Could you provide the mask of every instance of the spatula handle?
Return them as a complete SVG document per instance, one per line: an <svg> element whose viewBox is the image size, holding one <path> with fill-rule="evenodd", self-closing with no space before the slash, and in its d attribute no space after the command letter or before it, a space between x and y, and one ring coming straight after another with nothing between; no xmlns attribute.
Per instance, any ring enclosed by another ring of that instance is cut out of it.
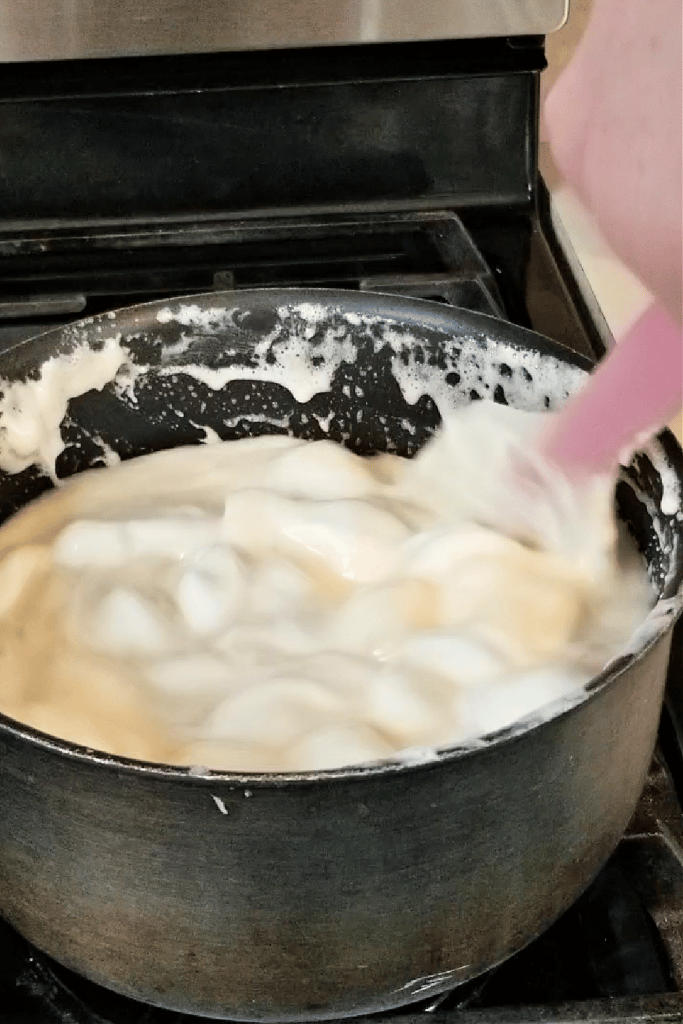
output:
<svg viewBox="0 0 683 1024"><path fill-rule="evenodd" d="M669 421L683 405L683 336L681 326L660 306L653 304L648 308L591 376L583 390L568 402L555 419L541 446L542 453L571 477L584 476L612 469L630 452Z"/></svg>

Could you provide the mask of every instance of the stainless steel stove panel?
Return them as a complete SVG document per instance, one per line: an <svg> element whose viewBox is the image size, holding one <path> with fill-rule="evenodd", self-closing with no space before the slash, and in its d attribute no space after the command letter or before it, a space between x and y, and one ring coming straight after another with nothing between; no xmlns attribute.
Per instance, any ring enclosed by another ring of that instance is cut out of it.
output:
<svg viewBox="0 0 683 1024"><path fill-rule="evenodd" d="M148 0L6 0L0 4L0 62L39 61L135 55L193 53L382 42L548 34L562 26L567 16L569 0L370 0L288 0Z"/></svg>

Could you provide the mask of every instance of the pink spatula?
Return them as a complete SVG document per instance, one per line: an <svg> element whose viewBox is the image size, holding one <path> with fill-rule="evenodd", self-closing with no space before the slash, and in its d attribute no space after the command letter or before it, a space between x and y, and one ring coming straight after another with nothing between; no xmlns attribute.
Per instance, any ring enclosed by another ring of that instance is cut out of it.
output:
<svg viewBox="0 0 683 1024"><path fill-rule="evenodd" d="M591 376L583 390L567 403L541 441L541 453L571 478L586 477L613 469L674 416L683 403L683 337L681 328L669 314L658 305L652 305L634 324L616 347Z"/></svg>

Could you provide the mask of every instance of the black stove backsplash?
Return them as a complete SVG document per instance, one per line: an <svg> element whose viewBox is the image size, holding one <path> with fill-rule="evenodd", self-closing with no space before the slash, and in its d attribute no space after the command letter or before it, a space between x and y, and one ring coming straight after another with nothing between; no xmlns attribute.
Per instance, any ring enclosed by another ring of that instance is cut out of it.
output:
<svg viewBox="0 0 683 1024"><path fill-rule="evenodd" d="M341 206L406 209L416 206L528 204L532 195L536 165L537 76L544 63L542 40L521 38L486 43L448 42L364 47L362 52L347 48L256 53L0 67L0 150L4 158L0 181L0 221L74 222L85 218L114 221L172 216L330 211Z"/></svg>

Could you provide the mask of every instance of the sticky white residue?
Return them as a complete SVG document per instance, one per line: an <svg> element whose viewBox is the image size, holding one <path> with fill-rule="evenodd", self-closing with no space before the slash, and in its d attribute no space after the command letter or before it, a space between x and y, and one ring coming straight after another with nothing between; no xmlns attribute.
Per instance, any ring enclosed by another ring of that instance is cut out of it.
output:
<svg viewBox="0 0 683 1024"><path fill-rule="evenodd" d="M93 439L101 449L102 453L102 460L106 466L111 467L119 464L121 461L120 455L107 443L98 435L93 435Z"/></svg>
<svg viewBox="0 0 683 1024"><path fill-rule="evenodd" d="M164 307L155 314L160 325L174 322L193 330L163 349L161 369L155 368L156 379L181 374L219 391L233 380L266 380L283 385L299 403L307 403L314 395L328 391L341 364L357 362L362 339L370 339L376 353L389 347L393 374L407 402L412 405L427 393L444 411L476 392L488 398L501 380L498 362L500 355L495 345L463 346L461 355L453 361L452 373L434 373L424 343L400 324L372 315L342 312L314 302L279 307L276 326L253 345L246 359L236 359L233 365L213 368L187 360L195 341L235 327L239 308L212 307L208 309L186 302L177 308ZM70 398L112 381L116 395L130 404L136 406L138 382L148 376L152 367L131 361L116 335L97 351L82 343L68 356L55 356L43 365L39 379L7 383L0 404L0 468L15 473L35 463L55 478L55 460L64 448L60 430ZM509 348L504 351L510 377L504 381L506 399L522 408L538 408L545 376L550 376L549 389L555 396L565 376L569 393L577 371L554 360ZM669 515L680 502L680 494L670 487L665 492L664 510ZM333 415L316 415L321 428L327 431ZM213 443L218 435L205 429L205 443ZM115 453L103 450L107 465L115 461ZM333 325L321 330L329 317L334 317ZM237 415L226 426L234 425L243 417Z"/></svg>
<svg viewBox="0 0 683 1024"><path fill-rule="evenodd" d="M222 422L223 428L227 431L246 424L252 424L259 427L263 422L263 415L236 413L233 417L225 417ZM289 417L285 416L279 417L275 417L271 415L268 419L268 423L271 428L277 428L282 431L286 431L289 425ZM201 443L212 443L204 441Z"/></svg>
<svg viewBox="0 0 683 1024"><path fill-rule="evenodd" d="M396 760L402 764L411 765L425 764L439 759L434 747L415 747L405 749L399 752Z"/></svg>
<svg viewBox="0 0 683 1024"><path fill-rule="evenodd" d="M351 326L368 328L383 322L384 318L377 315L372 315L350 312L346 312L344 316L346 320Z"/></svg>
<svg viewBox="0 0 683 1024"><path fill-rule="evenodd" d="M488 344L462 350L461 354L453 360L452 367L437 375L426 357L424 344L412 335L389 329L382 333L382 343L389 344L393 351L392 371L406 401L412 405L425 395L429 395L441 411L451 408L456 400L469 399L474 392L479 398L493 400L497 387L502 388L507 403L528 411L541 410L546 406L545 397L546 393L552 398L551 407L556 407L558 387L566 395L575 389L577 372L575 368L549 356L543 357L527 350L506 349L504 360L510 371L510 376L502 379L500 370L501 354L496 344L487 338Z"/></svg>
<svg viewBox="0 0 683 1024"><path fill-rule="evenodd" d="M200 424L190 421L191 425L195 427L195 428L204 432L204 437L201 441L202 444L210 445L222 442L221 439L216 431L204 424Z"/></svg>
<svg viewBox="0 0 683 1024"><path fill-rule="evenodd" d="M661 499L656 503L649 490L643 490L633 479L629 484L645 507L648 513L666 569L664 583L665 587L672 581L677 570L677 553L679 558L683 556L681 548L681 537L674 524L683 522L683 483L673 466L667 463L659 441L656 437L644 450L644 454L656 468L661 488ZM668 524L663 517L669 517Z"/></svg>
<svg viewBox="0 0 683 1024"><path fill-rule="evenodd" d="M282 319L288 318L293 314L310 325L315 326L323 322L329 318L329 307L321 304L309 303L301 303L296 305L278 307L278 313Z"/></svg>
<svg viewBox="0 0 683 1024"><path fill-rule="evenodd" d="M224 801L219 797L212 794L212 798L217 807L221 814L226 815L230 814L225 805Z"/></svg>
<svg viewBox="0 0 683 1024"><path fill-rule="evenodd" d="M319 345L312 345L311 340L329 312L325 307L312 304L304 304L296 307L281 307L278 311L279 321L271 331L257 341L250 353L249 366L242 362L220 367L212 367L191 363L165 365L159 369L160 376L187 375L215 391L219 391L235 380L271 381L288 389L298 403L305 404L315 395L329 390L334 376L343 362L353 363L356 356L356 347L350 334L337 331L327 333ZM183 307L174 318L183 323L192 322L191 307ZM291 323L292 312L298 316L298 322ZM172 318L169 314L165 322Z"/></svg>
<svg viewBox="0 0 683 1024"><path fill-rule="evenodd" d="M55 461L64 449L60 427L66 415L69 400L94 389L100 390L111 381L128 357L118 335L106 340L101 348L96 350L84 344L75 348L69 355L54 356L43 363L38 378L21 381L0 381L2 396L0 400L0 468L10 473L17 473L34 464L39 466L55 480Z"/></svg>
<svg viewBox="0 0 683 1024"><path fill-rule="evenodd" d="M165 346L164 351L165 358L170 359L177 358L185 354L197 340L195 335L188 334L183 334L177 342Z"/></svg>
<svg viewBox="0 0 683 1024"><path fill-rule="evenodd" d="M182 326L192 327L209 332L213 332L217 329L224 328L232 322L234 315L238 312L237 308L227 309L223 306L212 307L204 309L195 304L183 303L174 308L166 307L159 310L156 315L157 322L161 324L176 322Z"/></svg>
<svg viewBox="0 0 683 1024"><path fill-rule="evenodd" d="M683 495L681 489L681 481L671 467L664 467L660 472L660 477L662 485L662 495L660 503L660 509L663 515L672 517L677 515L679 516L683 515Z"/></svg>
<svg viewBox="0 0 683 1024"><path fill-rule="evenodd" d="M237 360L232 366L209 367L184 361L178 364L169 363L175 348L166 349L161 376L186 374L217 392L234 380L267 380L284 386L299 403L306 404L314 395L328 391L341 363L355 364L359 356L359 344L370 339L375 356L389 348L392 372L407 403L413 405L426 394L442 409L448 409L476 393L480 398L492 398L501 381L507 403L526 409L540 409L560 403L576 387L577 369L551 357L507 346L503 353L509 376L501 378L501 348L488 338L473 346L466 337L453 355L451 372L435 373L427 344L399 323L372 315L342 312L317 303L278 307L276 326L249 349L249 360ZM160 323L176 322L205 331L234 328L237 310L204 310L185 304L177 312L167 308L156 314ZM329 318L335 317L335 324L322 329Z"/></svg>
<svg viewBox="0 0 683 1024"><path fill-rule="evenodd" d="M613 660L618 660L625 656L638 654L664 631L680 610L680 597L659 600L643 623L639 626Z"/></svg>
<svg viewBox="0 0 683 1024"><path fill-rule="evenodd" d="M334 411L331 411L328 415L324 416L316 414L315 413L315 417L321 430L326 434L329 433L330 425L334 417Z"/></svg>
<svg viewBox="0 0 683 1024"><path fill-rule="evenodd" d="M146 378L150 370L149 364L140 364L130 360L123 363L118 369L113 382L114 389L117 396L125 400L130 404L134 406L138 404L138 398L136 392L136 387L139 380Z"/></svg>

